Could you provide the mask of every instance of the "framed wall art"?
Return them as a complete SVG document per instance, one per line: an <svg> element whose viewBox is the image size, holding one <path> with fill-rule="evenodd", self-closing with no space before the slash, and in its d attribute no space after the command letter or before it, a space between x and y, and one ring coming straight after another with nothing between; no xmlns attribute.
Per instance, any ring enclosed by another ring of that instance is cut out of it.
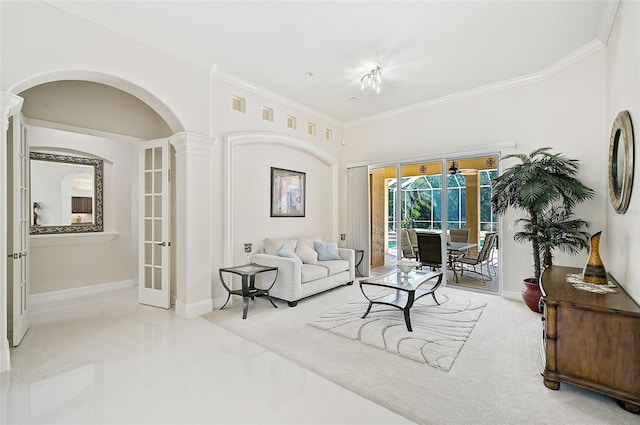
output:
<svg viewBox="0 0 640 425"><path fill-rule="evenodd" d="M271 217L305 217L306 175L307 173L271 167Z"/></svg>

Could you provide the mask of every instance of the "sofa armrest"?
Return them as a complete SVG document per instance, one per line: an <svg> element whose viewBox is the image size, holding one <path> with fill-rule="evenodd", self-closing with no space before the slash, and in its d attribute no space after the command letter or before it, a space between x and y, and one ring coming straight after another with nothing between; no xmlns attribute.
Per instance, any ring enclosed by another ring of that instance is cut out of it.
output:
<svg viewBox="0 0 640 425"><path fill-rule="evenodd" d="M302 263L300 260L272 255L264 253L260 253L252 255L252 261L257 264L265 266L274 267L278 267L278 275L275 283L270 292L271 296L288 301L294 301L298 300L302 297L301 286L301 271ZM256 287L263 287L266 285L261 282L269 283L273 280L267 282L268 278L257 279L263 277L259 275L256 278Z"/></svg>
<svg viewBox="0 0 640 425"><path fill-rule="evenodd" d="M338 248L338 252L340 256L340 257L349 262L349 266L350 278L353 281L355 278L355 252L353 249L343 248Z"/></svg>

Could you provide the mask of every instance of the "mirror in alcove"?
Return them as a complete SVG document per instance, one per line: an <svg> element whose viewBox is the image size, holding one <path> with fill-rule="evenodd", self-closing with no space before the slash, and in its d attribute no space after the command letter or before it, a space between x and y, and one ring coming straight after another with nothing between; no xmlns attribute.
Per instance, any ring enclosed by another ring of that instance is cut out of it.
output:
<svg viewBox="0 0 640 425"><path fill-rule="evenodd" d="M33 218L30 228L30 234L34 235L43 234L103 232L103 161L98 159L67 155L37 152L30 152L30 163L31 205L33 209Z"/></svg>

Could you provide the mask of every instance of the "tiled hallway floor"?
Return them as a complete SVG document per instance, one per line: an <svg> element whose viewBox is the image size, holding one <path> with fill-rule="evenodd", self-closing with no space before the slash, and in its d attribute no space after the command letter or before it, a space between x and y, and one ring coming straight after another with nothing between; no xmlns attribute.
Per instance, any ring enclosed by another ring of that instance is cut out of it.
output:
<svg viewBox="0 0 640 425"><path fill-rule="evenodd" d="M187 320L176 317L172 311L137 304L137 287L83 299L81 303L32 314L32 325L19 347L11 350L12 370L0 375L0 424L80 423L87 424L186 424L190 423L209 424L398 424L410 421L315 374L282 357L200 318Z"/></svg>

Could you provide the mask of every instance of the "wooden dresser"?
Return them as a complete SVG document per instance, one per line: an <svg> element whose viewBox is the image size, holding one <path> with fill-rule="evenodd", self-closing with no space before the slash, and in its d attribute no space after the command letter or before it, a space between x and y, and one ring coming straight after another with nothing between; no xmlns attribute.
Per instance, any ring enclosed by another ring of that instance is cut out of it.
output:
<svg viewBox="0 0 640 425"><path fill-rule="evenodd" d="M613 397L624 409L634 413L640 413L640 306L618 285L619 294L598 294L574 288L565 278L568 273L581 273L581 269L556 266L545 269L541 279L543 314L542 360L544 365L542 373L545 386L558 391L561 381L597 392Z"/></svg>

